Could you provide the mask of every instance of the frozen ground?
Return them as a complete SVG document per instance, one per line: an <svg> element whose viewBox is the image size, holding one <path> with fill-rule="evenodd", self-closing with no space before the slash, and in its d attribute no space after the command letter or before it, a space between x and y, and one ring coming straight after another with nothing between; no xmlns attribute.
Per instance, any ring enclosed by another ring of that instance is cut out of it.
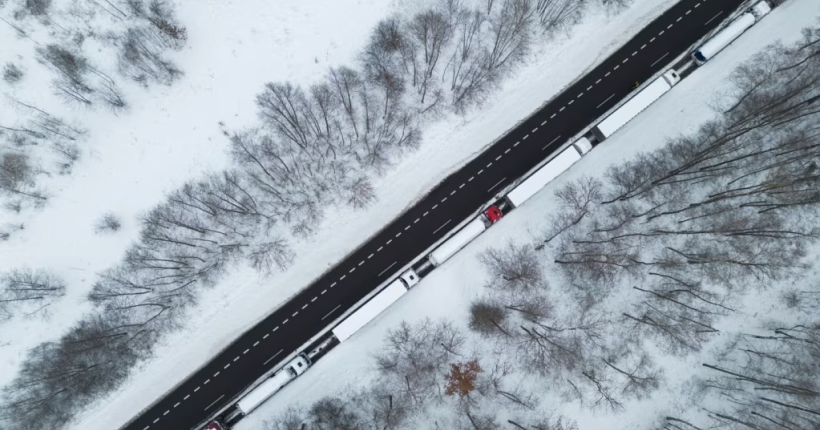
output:
<svg viewBox="0 0 820 430"><path fill-rule="evenodd" d="M319 398L363 383L372 376L373 368L372 354L378 349L387 330L403 320L413 321L426 317L438 318L445 317L463 325L468 320L468 305L472 299L482 294L485 277L476 257L486 248L509 240L530 241L534 233L540 232L550 208L556 204L552 192L568 180L602 171L608 166L630 157L641 151L651 150L661 145L665 138L689 132L714 115L709 107L715 95L725 90L727 77L734 67L776 39L791 42L799 37L801 28L813 24L820 13L820 2L793 0L777 9L704 67L695 72L611 139L598 147L526 204L509 215L441 267L434 271L386 312L326 356L310 370L238 424L236 430L259 430L264 421L295 402L309 403ZM648 401L627 403L625 412L616 418L606 413L593 414L572 405L563 407L553 404L559 412L578 421L580 430L638 428L665 408L672 408L682 389L681 384L700 361L699 356L665 361L669 383ZM772 311L775 301L772 297L754 297L747 301L746 313L732 320L721 321L720 327L749 327L745 318ZM811 279L817 279L817 269L808 274ZM703 354L710 354L709 348L705 348ZM552 288L561 288L553 282Z"/></svg>
<svg viewBox="0 0 820 430"><path fill-rule="evenodd" d="M18 321L0 330L0 361L6 370L0 374L0 385L10 379L28 347L55 338L87 309L83 298L94 281L95 273L117 262L138 232L138 214L159 202L163 194L202 172L224 166L226 142L217 125L221 121L236 129L255 121L254 96L267 81L313 82L331 66L349 63L362 46L373 23L393 10L393 2L372 0L267 1L247 1L211 1L179 4L178 16L190 32L187 47L174 58L187 75L170 88L158 87L147 92L122 84L131 108L118 114L57 106L54 113L81 122L88 133L85 151L72 176L53 181L54 196L43 210L26 220L26 228L0 247L1 269L24 266L52 268L68 281L68 295L52 307L49 321ZM379 201L365 212L350 212L328 219L311 241L299 247L297 263L285 273L264 280L247 270L239 269L205 295L186 328L157 348L156 358L142 367L120 393L99 403L80 422L77 428L109 430L119 426L203 363L238 334L310 282L320 272L338 260L408 206L426 190L616 48L675 1L637 0L631 9L612 19L600 14L590 16L570 34L537 49L532 63L518 72L485 107L463 117L449 117L426 129L423 147L377 182ZM124 229L114 236L100 237L93 233L93 221L109 210L123 217ZM16 55L17 36L9 27L0 27L0 52L4 58ZM625 155L611 144L598 148L596 157L612 160ZM34 87L22 87L14 94L29 101L46 101ZM693 125L709 113L688 100ZM807 0L795 0L783 10L806 8ZM344 357L351 344L345 344L332 357ZM36 70L39 66L28 57L25 69ZM808 23L812 14L804 10L798 18ZM416 299L405 299L396 309L404 309ZM791 23L789 30L795 31L805 24ZM574 170L590 166L591 157ZM643 134L647 141L656 141L651 134ZM714 63L709 68L729 71Z"/></svg>

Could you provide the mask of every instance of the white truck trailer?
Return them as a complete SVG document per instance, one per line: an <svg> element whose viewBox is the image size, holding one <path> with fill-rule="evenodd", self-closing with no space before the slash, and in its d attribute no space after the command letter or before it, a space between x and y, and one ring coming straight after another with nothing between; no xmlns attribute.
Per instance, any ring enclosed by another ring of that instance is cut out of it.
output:
<svg viewBox="0 0 820 430"><path fill-rule="evenodd" d="M719 32L692 54L693 58L698 65L702 65L727 46L755 23L755 16L751 13L745 13Z"/></svg>
<svg viewBox="0 0 820 430"><path fill-rule="evenodd" d="M600 142L609 137L657 100L667 92L680 81L680 77L674 69L670 69L644 88L620 107L613 112L594 128L592 130L593 134Z"/></svg>
<svg viewBox="0 0 820 430"><path fill-rule="evenodd" d="M238 401L233 411L225 418L225 422L231 423L248 414L266 401L287 384L298 376L302 374L310 367L311 363L309 359L303 354L299 354L273 375L244 396Z"/></svg>
<svg viewBox="0 0 820 430"><path fill-rule="evenodd" d="M730 44L757 21L770 12L771 8L766 0L762 0L753 6L746 12L716 34L691 55L698 65L702 65Z"/></svg>
<svg viewBox="0 0 820 430"><path fill-rule="evenodd" d="M586 138L581 138L572 145L564 150L539 169L506 195L506 200L513 208L518 207L534 195L562 173L568 169L585 154L592 149L592 143Z"/></svg>
<svg viewBox="0 0 820 430"><path fill-rule="evenodd" d="M374 319L386 309L404 295L408 289L420 281L412 268L402 274L399 278L392 282L380 292L374 296L342 322L332 329L333 334L341 343L349 338L368 323Z"/></svg>

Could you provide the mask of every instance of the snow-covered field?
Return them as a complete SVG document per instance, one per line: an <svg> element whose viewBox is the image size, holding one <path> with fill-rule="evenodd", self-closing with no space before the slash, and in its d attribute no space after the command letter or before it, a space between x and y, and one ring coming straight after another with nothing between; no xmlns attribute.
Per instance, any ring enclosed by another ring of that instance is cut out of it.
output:
<svg viewBox="0 0 820 430"><path fill-rule="evenodd" d="M332 66L353 62L374 23L401 5L377 0L259 1L206 1L179 4L178 18L189 30L187 47L174 58L186 75L171 87L154 87L147 91L126 82L119 82L131 107L119 113L56 104L40 87L49 79L31 56L17 59L31 41L20 39L12 28L0 25L0 58L15 58L29 74L17 88L3 88L4 93L34 104L48 104L51 113L80 124L88 133L73 175L54 178L47 183L53 195L46 207L25 219L25 228L0 245L0 271L24 266L50 268L67 281L67 296L51 306L49 320L19 320L0 329L1 386L11 379L28 348L56 338L88 309L85 297L98 272L116 263L138 234L138 216L162 200L163 194L190 178L226 165L226 142L218 127L221 120L230 128L240 128L256 121L255 93L268 81L314 82ZM529 65L518 71L485 106L465 116L445 118L425 129L422 147L377 181L378 202L364 211L329 217L314 236L295 250L299 258L287 272L263 280L250 270L238 269L205 295L184 329L167 339L154 358L139 369L122 391L98 404L78 422L78 428L107 430L118 427L205 362L236 335L266 315L367 238L445 176L619 46L675 0L636 0L631 9L613 18L600 13L589 16L570 33L537 48ZM622 159L639 146L629 142L660 144L663 137L686 131L711 115L703 106L733 64L749 56L777 34L793 39L801 27L811 23L820 9L812 0L792 0L749 33L742 41L679 86L649 112L634 122L626 130L577 165L567 177ZM473 254L502 235L525 235L541 206L549 204L549 191L523 208L427 280L382 319L394 323L428 293L464 304L475 294L464 281L475 274ZM364 353L390 324L372 325L341 347L279 397L298 397L307 401L332 386L344 387L368 370L369 357ZM94 234L93 223L108 210L124 218L124 227L116 235L102 237ZM282 403L274 400L246 421L247 428Z"/></svg>
<svg viewBox="0 0 820 430"><path fill-rule="evenodd" d="M820 13L820 3L794 0L780 7L705 66L691 75L617 134L598 147L524 205L510 214L441 267L436 269L399 301L354 336L338 346L306 373L238 424L237 430L256 430L262 428L263 423L295 403L308 404L324 396L363 384L373 376L373 354L379 349L388 329L395 327L402 321L415 321L425 317L450 319L460 325L467 325L469 302L483 293L484 271L477 258L480 253L489 247L503 244L510 240L529 243L543 229L549 212L557 203L552 193L563 184L584 175L594 174L635 155L661 146L667 138L691 132L700 124L715 116L710 107L716 95L726 90L728 77L734 67L777 39L789 43L799 38L801 28L814 24ZM642 428L659 412L674 409L674 400L681 395L682 383L700 362L700 355L681 360L671 360L674 368L667 370L668 384L647 401L627 403L625 412L617 417L606 413L591 413L574 405L550 405L559 412L576 420L580 429L609 429ZM721 323L721 328L750 327L746 319L759 314L771 313L776 307L774 298L756 296L745 304L745 314ZM817 279L816 267L807 275L809 279ZM706 348L704 354L712 353Z"/></svg>

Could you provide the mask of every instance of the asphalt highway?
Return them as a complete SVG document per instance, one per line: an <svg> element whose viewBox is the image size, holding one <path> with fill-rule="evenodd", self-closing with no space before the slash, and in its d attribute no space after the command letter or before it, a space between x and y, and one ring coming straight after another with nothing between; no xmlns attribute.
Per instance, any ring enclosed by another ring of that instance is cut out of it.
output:
<svg viewBox="0 0 820 430"><path fill-rule="evenodd" d="M302 345L457 225L494 198L496 193L519 178L564 145L577 133L632 92L635 82L645 82L682 53L689 51L694 43L732 14L744 0L682 0L648 26L616 53L458 171L443 181L423 199L340 263L252 329L245 333L210 362L125 426L125 430L178 430L195 429L266 372L280 365L280 361Z"/></svg>

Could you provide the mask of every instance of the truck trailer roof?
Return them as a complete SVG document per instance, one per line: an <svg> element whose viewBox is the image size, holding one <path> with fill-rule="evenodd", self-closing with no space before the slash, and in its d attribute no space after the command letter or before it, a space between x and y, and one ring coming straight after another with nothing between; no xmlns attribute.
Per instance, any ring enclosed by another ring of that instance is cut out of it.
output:
<svg viewBox="0 0 820 430"><path fill-rule="evenodd" d="M374 319L382 312L407 292L407 288L403 284L400 279L396 279L383 290L373 297L362 306L333 329L332 332L339 341L342 342L350 337L369 322Z"/></svg>
<svg viewBox="0 0 820 430"><path fill-rule="evenodd" d="M670 90L671 86L664 77L659 77L647 86L598 124L596 128L604 137L608 138L658 99L664 94Z"/></svg>
<svg viewBox="0 0 820 430"><path fill-rule="evenodd" d="M582 157L573 146L569 146L564 151L557 155L509 193L507 195L508 201L516 207L520 206L523 202L530 198L544 187L548 183L554 179Z"/></svg>

